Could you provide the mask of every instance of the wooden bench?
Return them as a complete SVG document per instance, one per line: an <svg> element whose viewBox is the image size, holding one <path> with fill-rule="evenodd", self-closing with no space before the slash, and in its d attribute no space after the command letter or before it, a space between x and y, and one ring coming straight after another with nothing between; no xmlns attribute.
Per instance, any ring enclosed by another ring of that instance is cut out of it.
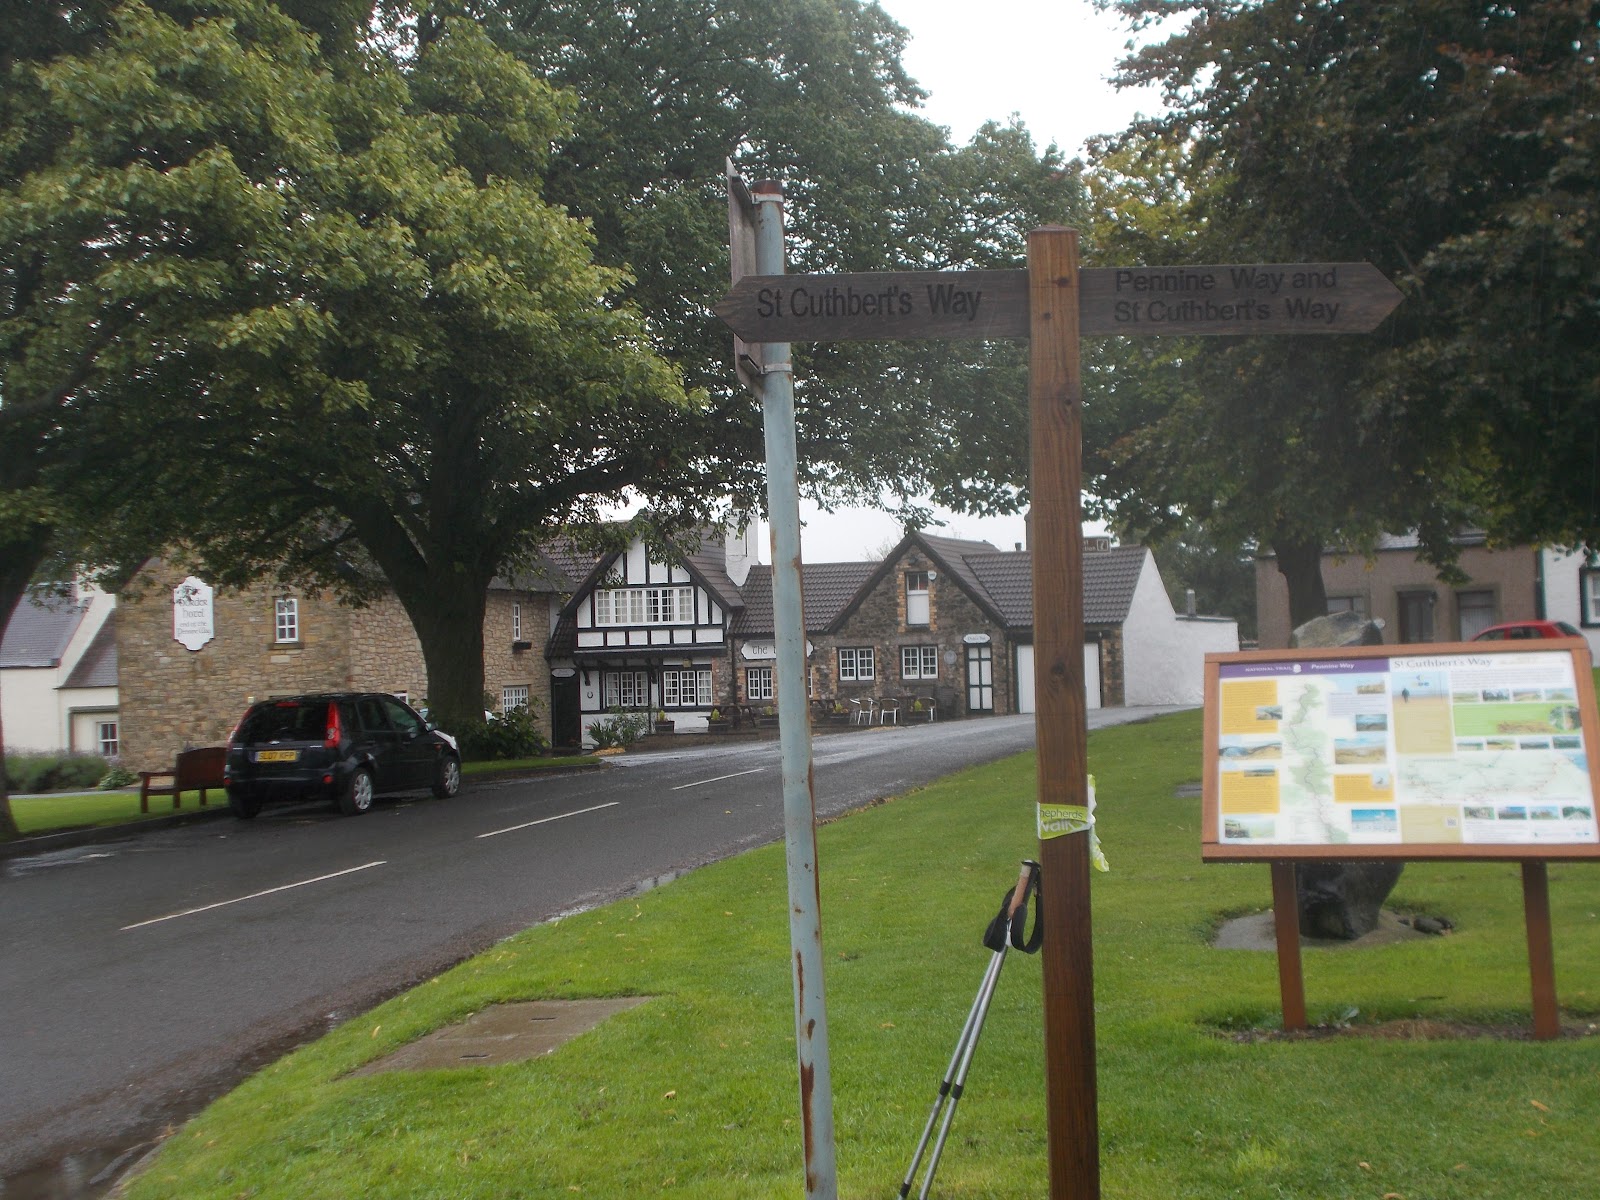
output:
<svg viewBox="0 0 1600 1200"><path fill-rule="evenodd" d="M223 789L226 747L203 747L180 752L176 757L174 769L169 771L140 771L140 811L148 814L150 796L171 796L174 811L179 807L181 792L199 790L201 806L206 806L208 789ZM171 779L171 784L155 784L155 779Z"/></svg>

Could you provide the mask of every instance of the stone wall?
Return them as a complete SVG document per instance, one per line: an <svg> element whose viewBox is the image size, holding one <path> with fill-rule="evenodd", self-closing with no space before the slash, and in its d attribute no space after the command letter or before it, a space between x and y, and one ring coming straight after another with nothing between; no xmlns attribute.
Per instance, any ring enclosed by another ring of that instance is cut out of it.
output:
<svg viewBox="0 0 1600 1200"><path fill-rule="evenodd" d="M329 595L314 599L296 591L263 585L232 592L217 591L214 600L215 638L193 653L173 639L172 590L190 571L157 561L140 574L119 601L117 628L122 760L133 770L168 769L178 751L191 746L222 745L249 704L268 697L320 691L363 690L390 692L419 705L427 698L427 676L420 644L403 606L390 595L359 609L348 608ZM536 703L540 728L550 737L550 677L543 651L549 635L549 606L542 594L496 591L489 594L485 622L485 686L498 706L503 686L525 683ZM276 643L276 601L283 596L298 600L300 641ZM510 605L520 602L524 650L512 649Z"/></svg>
<svg viewBox="0 0 1600 1200"><path fill-rule="evenodd" d="M360 690L389 692L403 697L410 703L422 705L427 695L427 677L421 646L404 608L396 598L389 594L363 608L347 610L350 631L351 687Z"/></svg>
<svg viewBox="0 0 1600 1200"><path fill-rule="evenodd" d="M1014 712L1011 652L1005 633L971 598L956 581L926 558L918 547L911 546L833 634L812 636L816 647L811 659L816 676L816 694L848 702L852 697L872 695L941 696L941 716L967 716L966 635L988 635L993 655L994 714ZM938 572L929 585L929 625L912 627L906 625L905 574L919 569ZM876 679L865 683L837 680L838 648L867 646L874 649ZM939 676L935 679L901 679L901 647L936 645Z"/></svg>
<svg viewBox="0 0 1600 1200"><path fill-rule="evenodd" d="M1101 702L1103 707L1122 707L1126 702L1123 632L1120 626L1096 626L1100 650L1101 674Z"/></svg>
<svg viewBox="0 0 1600 1200"><path fill-rule="evenodd" d="M222 745L250 703L271 696L351 687L349 611L327 596L315 600L295 591L262 586L239 591L217 591L214 598L215 638L194 652L173 639L172 589L192 572L158 561L145 568L119 600L117 631L121 745L124 763L132 770L169 769L177 752L187 747ZM299 642L276 643L276 600L287 595L299 600Z"/></svg>
<svg viewBox="0 0 1600 1200"><path fill-rule="evenodd" d="M537 723L547 740L552 737L550 705L551 695L549 663L544 654L550 636L549 609L545 596L523 591L492 590L487 598L484 626L484 654L485 688L491 711L500 711L503 689L507 686L527 686L536 713ZM520 642L528 644L520 649L513 641L513 605L520 606Z"/></svg>

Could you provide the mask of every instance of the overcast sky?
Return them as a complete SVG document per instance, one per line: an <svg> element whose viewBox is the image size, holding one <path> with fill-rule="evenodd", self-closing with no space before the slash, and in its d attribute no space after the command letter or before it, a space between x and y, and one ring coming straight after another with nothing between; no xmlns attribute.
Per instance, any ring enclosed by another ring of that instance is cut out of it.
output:
<svg viewBox="0 0 1600 1200"><path fill-rule="evenodd" d="M949 128L952 141L964 145L984 121L1019 114L1040 148L1054 141L1069 158L1080 154L1087 137L1124 127L1137 112L1157 110L1159 100L1148 92L1116 91L1106 82L1129 37L1112 15L1097 12L1087 0L881 0L880 5L912 35L903 60L910 74L930 93L924 112L931 121ZM856 509L827 515L803 503L802 556L808 562L859 560L871 556L900 537L901 527L884 513ZM933 533L990 541L1005 551L1025 540L1023 517L980 518L944 513L949 523Z"/></svg>

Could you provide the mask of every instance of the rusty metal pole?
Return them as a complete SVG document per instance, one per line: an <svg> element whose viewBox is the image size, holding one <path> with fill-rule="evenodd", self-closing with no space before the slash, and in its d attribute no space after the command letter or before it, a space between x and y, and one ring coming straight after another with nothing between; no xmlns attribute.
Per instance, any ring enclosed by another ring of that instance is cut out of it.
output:
<svg viewBox="0 0 1600 1200"><path fill-rule="evenodd" d="M778 703L792 958L794 971L795 1021L805 1165L805 1185L807 1200L834 1200L837 1194L832 1095L823 976L809 706L807 700L796 441L791 358L788 344L764 343L762 401L766 453L768 510L771 532ZM756 213L756 273L775 276L784 273L785 259L781 184L761 180L750 190Z"/></svg>
<svg viewBox="0 0 1600 1200"><path fill-rule="evenodd" d="M1041 819L1041 917L1045 930L1043 957L1048 1149L1051 1200L1098 1200L1100 1193L1087 814L1087 729L1083 661L1083 603L1081 501L1081 390L1078 239L1075 231L1049 226L1029 233L1031 463L1030 482L1036 681L1037 797L1041 814L1066 815L1049 833Z"/></svg>

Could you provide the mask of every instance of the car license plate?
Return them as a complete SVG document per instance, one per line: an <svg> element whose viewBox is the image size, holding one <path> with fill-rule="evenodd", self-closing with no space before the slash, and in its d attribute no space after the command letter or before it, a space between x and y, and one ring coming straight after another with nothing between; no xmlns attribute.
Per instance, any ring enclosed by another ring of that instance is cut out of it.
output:
<svg viewBox="0 0 1600 1200"><path fill-rule="evenodd" d="M295 762L298 758L298 750L267 750L258 752L256 756L256 762Z"/></svg>

